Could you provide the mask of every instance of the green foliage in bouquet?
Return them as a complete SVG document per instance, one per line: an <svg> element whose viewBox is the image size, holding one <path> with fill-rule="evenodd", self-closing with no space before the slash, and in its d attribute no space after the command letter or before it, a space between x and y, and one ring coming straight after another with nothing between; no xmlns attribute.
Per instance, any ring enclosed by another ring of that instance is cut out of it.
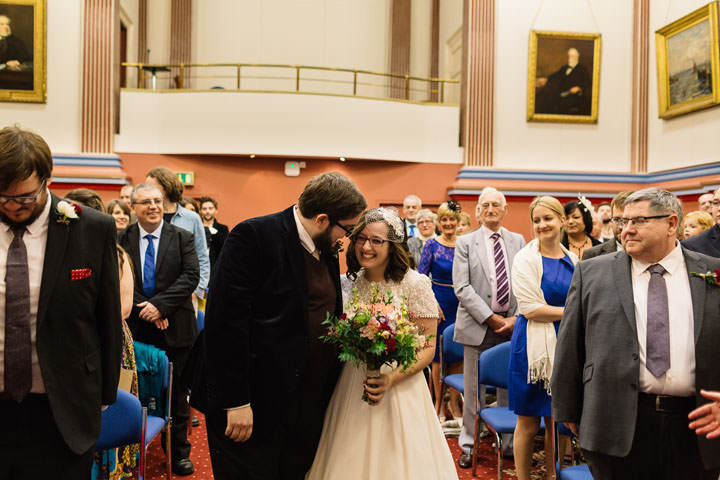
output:
<svg viewBox="0 0 720 480"><path fill-rule="evenodd" d="M338 317L328 314L323 324L327 326L329 332L320 338L326 342L338 345L340 349L339 358L342 362L366 363L368 370L379 370L382 365L395 363L404 371L416 362L418 352L427 346L429 338L424 335L415 320L414 314L408 311L405 302L405 297L401 298L400 308L394 308L392 292L388 290L387 295L380 295L377 285L372 283L372 297L369 303L360 302L357 289L353 289L353 297L345 308L345 312Z"/></svg>

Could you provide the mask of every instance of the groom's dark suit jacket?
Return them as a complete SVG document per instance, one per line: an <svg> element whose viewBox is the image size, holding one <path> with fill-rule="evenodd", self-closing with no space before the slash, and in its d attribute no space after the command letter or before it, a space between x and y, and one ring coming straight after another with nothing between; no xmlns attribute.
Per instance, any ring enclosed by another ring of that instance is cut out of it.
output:
<svg viewBox="0 0 720 480"><path fill-rule="evenodd" d="M624 251L583 261L576 266L560 326L551 385L553 414L557 421L580 423L580 442L584 449L613 456L623 457L629 454L633 441L637 415L640 360L631 273L631 259ZM720 287L708 284L704 279L691 275L691 272L707 272L720 268L720 260L682 248L688 273L694 320L696 405L708 403L699 393L701 389L720 390L720 373L717 350L720 343ZM708 440L702 434L698 439L699 449L706 469L720 468L720 439Z"/></svg>
<svg viewBox="0 0 720 480"><path fill-rule="evenodd" d="M120 233L118 241L131 257L133 263L135 278L133 309L128 320L134 339L165 349L170 348L191 347L197 335L197 324L191 296L199 280L199 266L192 233L163 221L157 255L155 272L156 292L150 299L143 293L143 275L140 257L139 228L137 223L131 225ZM138 315L140 310L137 305L147 300L158 309L169 324L167 330L161 331L153 324L139 319Z"/></svg>
<svg viewBox="0 0 720 480"><path fill-rule="evenodd" d="M122 343L118 261L115 228L112 218L89 208L84 208L76 220L71 220L69 225L58 222L57 205L59 198L51 194L51 205L37 316L36 338L39 363L53 416L65 442L74 453L82 454L92 447L100 433L101 405L109 405L115 401L118 385ZM70 272L84 269L88 277L73 280ZM3 435L14 435L4 431Z"/></svg>
<svg viewBox="0 0 720 480"><path fill-rule="evenodd" d="M292 207L281 212L244 221L232 230L215 265L210 284L205 327L207 380L209 409L214 412L251 403L254 419L253 436L267 437L281 425L295 419L287 418L288 406L301 388L302 373L314 369L331 369L323 401L328 403L339 372L339 363L332 365L305 365L309 347L306 275L302 249ZM338 260L328 255L326 261L328 270L335 284L336 291L335 314L341 314L342 306ZM293 442L303 441L294 437ZM323 418L317 420L321 426Z"/></svg>

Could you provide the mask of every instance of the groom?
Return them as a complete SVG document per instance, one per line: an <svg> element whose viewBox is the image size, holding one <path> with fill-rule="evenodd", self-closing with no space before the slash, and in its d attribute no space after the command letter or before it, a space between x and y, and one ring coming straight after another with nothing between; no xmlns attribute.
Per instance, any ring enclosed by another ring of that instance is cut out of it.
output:
<svg viewBox="0 0 720 480"><path fill-rule="evenodd" d="M206 310L206 366L209 408L207 413L208 437L214 476L217 480L254 479L302 480L312 463L322 429L324 414L339 373L339 364L335 349L319 340L325 329L321 324L328 312L340 315L342 309L338 261L332 247L337 241L351 233L359 215L366 207L366 201L353 182L339 173L331 172L310 179L296 204L281 212L244 221L231 232L216 263L209 289L210 295Z"/></svg>

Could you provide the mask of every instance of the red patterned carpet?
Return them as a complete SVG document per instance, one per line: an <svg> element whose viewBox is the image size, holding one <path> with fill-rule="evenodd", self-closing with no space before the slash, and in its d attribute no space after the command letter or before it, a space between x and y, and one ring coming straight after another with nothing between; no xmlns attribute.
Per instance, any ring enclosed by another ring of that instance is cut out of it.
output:
<svg viewBox="0 0 720 480"><path fill-rule="evenodd" d="M200 426L193 428L190 440L192 444L191 459L195 466L196 471L193 475L185 477L173 475L173 479L204 480L212 480L213 478L207 442L204 419L203 415L198 412L193 411L200 421ZM490 437L484 439L480 451L481 456L476 479L483 480L497 479L496 458ZM146 476L149 480L160 480L165 479L165 457L160 446L158 438L149 448ZM504 459L504 479L515 480L513 460ZM456 438L448 438L448 444L454 458L458 457L460 453ZM539 466L534 468L533 478L542 479L544 470L541 457L536 454L539 460ZM473 478L471 469L466 470L458 468L458 473L460 480L469 480Z"/></svg>

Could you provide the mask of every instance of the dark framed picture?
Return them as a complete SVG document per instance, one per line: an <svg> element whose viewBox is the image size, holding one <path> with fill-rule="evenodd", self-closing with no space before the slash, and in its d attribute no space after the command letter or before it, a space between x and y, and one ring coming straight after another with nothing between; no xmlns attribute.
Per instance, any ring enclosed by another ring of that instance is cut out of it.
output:
<svg viewBox="0 0 720 480"><path fill-rule="evenodd" d="M0 101L45 103L46 99L46 0L0 0Z"/></svg>
<svg viewBox="0 0 720 480"><path fill-rule="evenodd" d="M530 34L529 55L527 121L543 122L596 123L598 116L598 105L601 49L601 34L546 31L533 31Z"/></svg>
<svg viewBox="0 0 720 480"><path fill-rule="evenodd" d="M658 112L660 118L669 118L717 105L720 101L720 49L718 41L718 2L714 1L700 8L655 32L657 61L658 87Z"/></svg>

